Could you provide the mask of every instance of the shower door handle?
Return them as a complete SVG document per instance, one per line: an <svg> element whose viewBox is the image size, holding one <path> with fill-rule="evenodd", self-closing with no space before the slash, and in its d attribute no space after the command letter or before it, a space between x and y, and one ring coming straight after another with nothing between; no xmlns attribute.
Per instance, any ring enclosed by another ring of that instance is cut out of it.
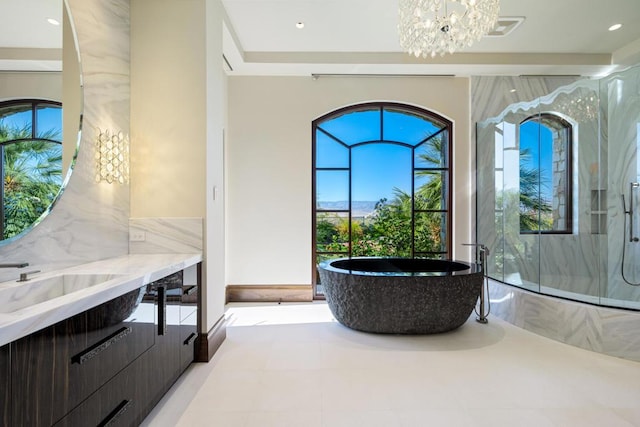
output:
<svg viewBox="0 0 640 427"><path fill-rule="evenodd" d="M629 210L624 213L629 213L629 242L636 242L640 241L640 239L634 236L634 218L633 214L634 210L634 189L640 187L640 183L636 182L631 182L629 186ZM624 198L623 201L624 204Z"/></svg>

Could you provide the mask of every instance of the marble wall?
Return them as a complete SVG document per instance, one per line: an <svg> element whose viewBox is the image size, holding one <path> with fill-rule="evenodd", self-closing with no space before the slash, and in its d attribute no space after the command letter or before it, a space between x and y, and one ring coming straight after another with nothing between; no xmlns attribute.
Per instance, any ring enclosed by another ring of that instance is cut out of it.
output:
<svg viewBox="0 0 640 427"><path fill-rule="evenodd" d="M507 99L487 97L484 91L501 91L516 99L506 108L492 116L486 116L477 124L477 171L478 210L477 221L478 239L494 249L489 268L492 277L536 291L542 286L565 295L568 291L588 299L599 295L600 275L605 266L599 258L603 237L601 231L592 221L594 211L592 201L593 192L601 189L598 173L601 153L599 149L599 125L597 111L598 82L587 80L571 83L568 78L474 78L474 117L482 117L481 111L495 112ZM520 234L518 206L519 182L519 149L517 132L521 121L540 112L554 112L572 124L572 189L570 197L573 208L571 234ZM571 109L588 98L593 100L590 108L580 114Z"/></svg>
<svg viewBox="0 0 640 427"><path fill-rule="evenodd" d="M94 157L94 140L97 128L129 133L129 0L67 0L76 31L79 45L83 83L83 119L81 140L75 167L64 192L49 215L28 234L13 241L2 242L0 249L1 262L25 261L31 263L27 269L47 271L126 254L128 250L129 189L127 185L117 185L95 182ZM19 271L3 268L0 272L0 281L16 279Z"/></svg>
<svg viewBox="0 0 640 427"><path fill-rule="evenodd" d="M640 139L640 71L632 69L602 81L587 80L571 83L564 79L556 80L508 77L479 77L472 80L472 110L477 126L477 239L494 250L487 269L492 277L521 288L491 281L492 314L535 333L582 348L640 361L640 313L599 306L604 305L640 309L640 287L629 286L621 279L622 247L626 249L625 271L631 280L640 282L640 265L636 261L640 252L640 243L629 243L620 194L625 194L629 208L629 182L640 182L640 164L637 153ZM522 118L535 111L555 111L565 115L574 128L573 165L573 229L570 235L524 235L519 233L517 208L504 210L507 188L518 190L517 137L509 137ZM634 209L640 213L640 189L634 196ZM636 213L634 226L640 231L640 218ZM553 296L580 300L594 305L560 299ZM563 95L570 95L570 101L563 101ZM586 100L590 108L583 108ZM527 290L548 294L540 295Z"/></svg>
<svg viewBox="0 0 640 427"><path fill-rule="evenodd" d="M496 210L496 179L505 179L495 174L496 167L504 169L504 155L496 156L496 150L504 151L504 141L496 141L505 129L496 129L497 120L486 123L488 119L495 118L503 113L511 105L530 102L543 96L564 85L573 83L576 78L564 77L475 76L471 78L471 120L472 140L476 141L476 185L474 193L476 197L476 219L475 230L478 241L488 246L494 254L504 250L502 235L496 234L497 224L503 227L504 218ZM490 266L489 271L503 278L504 270ZM530 106L531 114L535 113L535 106ZM522 120L527 117L520 112Z"/></svg>
<svg viewBox="0 0 640 427"><path fill-rule="evenodd" d="M640 160L638 153L640 142L640 67L636 67L601 80L601 109L603 120L601 128L602 150L609 173L600 176L607 190L606 197L606 210L608 214L606 218L607 240L602 249L607 255L605 273L603 277L602 296L613 303L620 301L636 301L635 307L640 309L640 286L631 286L623 280L622 273L623 248L625 261L624 266L625 278L630 282L640 285L640 242L629 242L629 228L633 222L634 237L640 237L640 188L630 189L630 182L640 182ZM624 214L622 198L624 194L627 210L632 209L634 214L630 217Z"/></svg>
<svg viewBox="0 0 640 427"><path fill-rule="evenodd" d="M130 228L129 234L130 238L129 247L129 252L133 254L183 253L203 253L203 218L131 218L129 222Z"/></svg>
<svg viewBox="0 0 640 427"><path fill-rule="evenodd" d="M601 80L585 80L562 86L550 93L528 101L514 102L498 114L480 122L477 127L478 137L478 192L483 194L478 203L478 238L494 250L494 265L488 266L492 277L533 290L544 288L545 292L586 301L625 307L640 307L640 286L630 286L622 277L622 255L627 282L640 283L640 264L635 262L640 254L640 243L630 242L628 234L632 219L634 229L640 231L640 187L630 192L629 183L640 181L640 166L637 154L640 137L640 68L633 68ZM518 164L511 152L517 153L517 137L508 137L508 126L513 131L521 120L537 111L552 111L561 113L573 125L573 229L570 235L525 235L519 233L517 208L500 210L496 203L508 203L507 189L518 192ZM482 110L494 112L501 103L499 99L491 106L484 90L499 90L513 94L509 88L516 84L507 78L478 78L474 89L474 103L478 103L474 115L480 118ZM633 205L634 217L625 216L621 198L624 194L628 209ZM536 89L552 87L537 83ZM526 92L533 95L534 90L530 88Z"/></svg>
<svg viewBox="0 0 640 427"><path fill-rule="evenodd" d="M636 312L595 306L532 293L521 289L490 280L490 292L491 310L489 322L492 314L519 327L552 339L585 349L640 362L640 314Z"/></svg>

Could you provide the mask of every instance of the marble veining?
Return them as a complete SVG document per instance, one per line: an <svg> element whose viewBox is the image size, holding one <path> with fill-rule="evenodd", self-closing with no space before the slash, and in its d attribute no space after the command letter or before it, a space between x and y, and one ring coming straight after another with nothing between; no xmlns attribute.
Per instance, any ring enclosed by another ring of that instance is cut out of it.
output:
<svg viewBox="0 0 640 427"><path fill-rule="evenodd" d="M203 218L132 218L129 220L130 232L129 253L182 253L201 252L203 249ZM144 240L140 241L134 239L141 236Z"/></svg>
<svg viewBox="0 0 640 427"><path fill-rule="evenodd" d="M608 120L607 125L601 127L602 150L606 153L606 164L609 171L615 172L604 176L608 190L606 204L608 214L606 227L608 231L606 269L602 279L606 284L603 296L617 300L627 300L640 302L640 286L630 286L622 280L622 258L623 246L625 251L625 275L632 283L640 283L640 265L637 261L640 256L640 243L629 243L628 238L629 217L624 215L621 199L622 194L626 198L627 210L631 205L629 183L640 181L638 154L640 139L638 125L640 121L640 69L636 68L612 76L606 79L601 86L602 116ZM634 229L640 230L638 219L640 215L640 192L636 192L634 198Z"/></svg>
<svg viewBox="0 0 640 427"><path fill-rule="evenodd" d="M552 339L585 349L640 362L640 313L632 311L603 307L564 300L534 293L491 280L490 288L491 314L522 328Z"/></svg>
<svg viewBox="0 0 640 427"><path fill-rule="evenodd" d="M494 256L510 260L501 272L490 263L489 271L492 277L509 282L516 272L521 281L514 284L529 282L575 295L586 301L593 296L622 301L640 301L640 287L630 287L622 281L622 247L626 250L625 272L634 281L640 277L640 265L635 261L640 253L640 245L624 242L625 218L622 212L621 195L628 193L628 184L639 180L637 163L638 137L637 124L640 120L640 97L636 96L640 73L633 69L602 80L581 80L528 100L520 95L504 110L479 123L477 128L478 192L486 196L478 199L477 218L478 240L492 248ZM533 236L520 235L517 215L501 212L495 202L506 197L500 190L517 187L518 160L509 157L512 143L507 136L508 126L517 126L522 119L539 111L556 111L562 113L566 98L582 101L592 100L590 113L567 116L573 127L573 174L572 178L573 234ZM492 112L506 99L498 95L491 105L483 90L503 91L521 81L510 78L478 78L474 93L474 115ZM552 85L539 84L524 91L532 96L538 90L550 90ZM515 182L509 182L507 177L515 177ZM640 208L637 203L634 208L638 212ZM530 84L535 80L523 79Z"/></svg>
<svg viewBox="0 0 640 427"><path fill-rule="evenodd" d="M640 114L640 71L632 69L599 81L579 81L563 87L568 81L507 77L480 77L472 79L473 112L477 135L477 239L492 249L488 272L492 277L520 286L514 287L496 282L492 283L491 297L493 314L525 329L556 340L594 351L640 361L640 313L610 308L590 304L618 306L637 310L640 306L640 288L624 284L621 275L623 246L626 250L625 272L633 280L640 279L640 244L626 242L621 193L627 197L629 182L640 181L638 150ZM573 128L573 233L565 235L520 235L517 216L495 205L507 197L502 189L517 188L518 160L510 156L518 144L505 135L526 117L539 111L562 111L558 93L571 95L576 99L597 99L598 114L568 116ZM587 304L559 299L553 296L583 301ZM639 213L640 205L637 201L633 208ZM536 295L524 289L547 294ZM507 176L517 177L510 183Z"/></svg>
<svg viewBox="0 0 640 427"><path fill-rule="evenodd" d="M0 283L0 305L8 304L0 312L0 346L8 343L110 300L132 290L203 261L201 253L188 254L141 254L127 255L105 260L97 261L46 273L34 274L32 281L18 284L15 280ZM76 289L67 289L67 293L52 291L48 295L45 291L39 292L25 292L24 289L37 288L40 281L51 280L55 288L55 278L61 276L76 277L68 284ZM87 283L78 283L78 276L103 276L91 280L103 279L89 287Z"/></svg>
<svg viewBox="0 0 640 427"><path fill-rule="evenodd" d="M98 260L128 254L129 186L95 183L94 158L94 141L97 128L106 128L129 133L129 0L68 0L72 20L76 29L80 55L83 84L83 126L77 160L66 189L48 216L27 234L16 240L0 243L0 258L4 261L26 261L30 263L29 268L50 271ZM0 281L16 279L19 272L12 269L0 269Z"/></svg>

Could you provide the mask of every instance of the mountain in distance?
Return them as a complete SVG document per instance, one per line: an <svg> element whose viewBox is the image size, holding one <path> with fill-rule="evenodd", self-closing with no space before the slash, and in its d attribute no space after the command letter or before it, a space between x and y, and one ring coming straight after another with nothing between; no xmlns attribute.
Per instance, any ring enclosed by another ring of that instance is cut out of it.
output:
<svg viewBox="0 0 640 427"><path fill-rule="evenodd" d="M352 201L352 217L365 217L369 215L373 212L378 201ZM318 202L318 209L323 210L343 210L348 208L348 201L325 201L323 202Z"/></svg>

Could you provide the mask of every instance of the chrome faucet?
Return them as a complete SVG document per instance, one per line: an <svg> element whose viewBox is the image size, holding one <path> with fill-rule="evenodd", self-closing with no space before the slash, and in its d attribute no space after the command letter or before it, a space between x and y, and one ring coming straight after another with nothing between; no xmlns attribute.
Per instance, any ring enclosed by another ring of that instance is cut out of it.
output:
<svg viewBox="0 0 640 427"><path fill-rule="evenodd" d="M490 251L487 246L483 244L473 243L463 243L462 246L469 246L476 247L476 264L480 265L482 269L483 274L485 274L486 264L486 258L490 255Z"/></svg>
<svg viewBox="0 0 640 427"><path fill-rule="evenodd" d="M28 275L38 273L42 271L38 270L32 270L34 271L24 272L26 273L21 273L17 282L22 282L29 281L30 279L28 276Z"/></svg>
<svg viewBox="0 0 640 427"><path fill-rule="evenodd" d="M490 300L488 300L488 277L486 271L486 264L487 258L490 254L490 251L486 245L475 243L464 243L463 246L472 246L476 248L476 263L481 269L483 276L483 281L479 297L479 312L477 312L478 316L475 320L483 324L488 323L487 316L490 311ZM485 294L485 284L487 289ZM485 310L485 305L487 305L487 310ZM487 300L487 304L485 303L485 299Z"/></svg>
<svg viewBox="0 0 640 427"><path fill-rule="evenodd" d="M29 265L29 263L27 262L17 262L15 263L0 263L0 268L23 268Z"/></svg>

